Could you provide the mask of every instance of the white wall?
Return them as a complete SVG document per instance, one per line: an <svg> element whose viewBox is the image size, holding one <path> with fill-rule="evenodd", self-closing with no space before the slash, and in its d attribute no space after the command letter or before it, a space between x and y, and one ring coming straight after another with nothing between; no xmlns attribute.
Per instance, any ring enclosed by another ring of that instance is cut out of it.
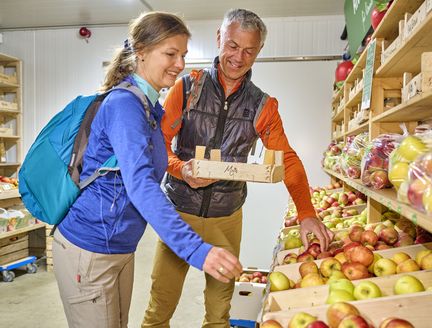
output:
<svg viewBox="0 0 432 328"><path fill-rule="evenodd" d="M78 37L78 28L43 30L9 31L3 32L3 42L0 46L0 52L20 58L23 62L23 150L27 151L37 134L51 117L78 94L92 93L99 87L103 77L102 62L110 60L113 50L122 44L127 35L127 26L91 28L92 36L88 43ZM257 63L254 68L253 79L264 91L278 98L282 117L287 134L292 145L303 160L312 185L325 184L328 180L319 168L321 153L329 140L331 88L335 62L273 62L271 63ZM273 18L265 20L269 30L269 36L259 57L310 56L340 55L345 44L338 39L344 26L344 16ZM288 197L283 184L270 186L249 184L249 196L245 207L244 240L242 248L242 259L245 265L268 266L278 230L282 222L282 216ZM188 23L193 35L189 48L189 59L206 59L214 57L217 53L216 42L216 31L220 21L194 21Z"/></svg>

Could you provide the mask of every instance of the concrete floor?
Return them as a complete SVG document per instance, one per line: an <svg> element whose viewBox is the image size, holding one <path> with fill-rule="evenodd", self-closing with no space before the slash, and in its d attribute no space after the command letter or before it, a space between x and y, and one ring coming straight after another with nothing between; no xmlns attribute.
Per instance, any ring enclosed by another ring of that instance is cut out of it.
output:
<svg viewBox="0 0 432 328"><path fill-rule="evenodd" d="M13 283L6 283L0 280L0 328L60 328L67 327L66 320L59 295L55 278L53 272L47 272L44 266L40 265L37 274L18 273ZM136 253L135 266L135 280L131 307L129 315L129 328L139 328L148 303L150 286L150 275L154 251L154 247L157 237L151 228L148 228L143 237ZM197 269L191 268L186 281L181 301L171 322L171 328L200 327L204 313L202 292L204 285L203 273Z"/></svg>

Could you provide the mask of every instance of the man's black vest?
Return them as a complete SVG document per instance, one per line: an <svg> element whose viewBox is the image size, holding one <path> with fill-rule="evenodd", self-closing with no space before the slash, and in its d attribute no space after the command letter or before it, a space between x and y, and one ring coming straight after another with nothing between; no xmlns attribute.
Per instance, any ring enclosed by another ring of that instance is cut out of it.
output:
<svg viewBox="0 0 432 328"><path fill-rule="evenodd" d="M183 162L195 157L195 146L199 145L206 146L205 158L209 158L210 149L221 149L222 161L231 162L247 162L248 155L258 136L255 125L268 96L251 82L251 69L246 75L239 89L225 100L224 88L219 84L217 67L219 60L217 56L211 69L207 69L203 76L204 84L198 100L192 103L186 115L185 108L182 119L182 126L177 136L174 152ZM195 189L191 188L187 183L168 174L165 184L166 193L178 211L204 217L218 217L230 215L237 210L244 204L247 193L246 183L238 181L219 181L207 187ZM183 88L189 88L191 83L188 75L183 80Z"/></svg>

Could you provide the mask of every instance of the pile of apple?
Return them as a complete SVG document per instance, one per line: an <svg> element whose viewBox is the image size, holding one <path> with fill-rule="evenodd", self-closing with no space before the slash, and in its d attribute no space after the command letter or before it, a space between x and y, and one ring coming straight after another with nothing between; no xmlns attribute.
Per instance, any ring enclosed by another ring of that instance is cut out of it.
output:
<svg viewBox="0 0 432 328"><path fill-rule="evenodd" d="M15 188L19 187L18 186L18 181L17 179L12 177L8 177L2 176L0 174L0 182L7 183L11 185Z"/></svg>
<svg viewBox="0 0 432 328"><path fill-rule="evenodd" d="M318 214L328 209L333 208L333 209L355 205L360 205L365 204L366 196L358 192L347 191L343 192L335 192L329 195L325 194L321 194L313 193L311 197L312 204L313 204Z"/></svg>
<svg viewBox="0 0 432 328"><path fill-rule="evenodd" d="M360 178L361 174L361 162L364 152L366 146L369 138L368 132L363 132L356 136L348 136L346 144L342 151L341 160L341 167L345 175L352 179L356 179Z"/></svg>
<svg viewBox="0 0 432 328"><path fill-rule="evenodd" d="M401 136L396 134L383 134L372 140L365 150L365 154L362 159L361 166L361 179L363 184L374 189L380 189L387 188L392 186L389 180L388 175L389 156L393 150L397 147Z"/></svg>
<svg viewBox="0 0 432 328"><path fill-rule="evenodd" d="M292 317L288 325L288 328L374 328L373 324L353 305L347 302L338 302L329 306L326 313L326 316L328 324L318 319L317 317L305 312L298 312ZM379 328L415 328L412 324L403 318L393 317L387 317L379 324ZM262 328L284 328L277 320L271 319L263 322L260 326Z"/></svg>
<svg viewBox="0 0 432 328"><path fill-rule="evenodd" d="M322 166L327 169L337 172L341 173L340 164L340 158L344 144L342 143L337 143L333 141L328 145L328 146L326 150L323 154Z"/></svg>
<svg viewBox="0 0 432 328"><path fill-rule="evenodd" d="M237 282L247 282L254 283L267 284L267 274L266 272L254 271L253 272L250 271L246 272L242 272L240 276L234 280Z"/></svg>

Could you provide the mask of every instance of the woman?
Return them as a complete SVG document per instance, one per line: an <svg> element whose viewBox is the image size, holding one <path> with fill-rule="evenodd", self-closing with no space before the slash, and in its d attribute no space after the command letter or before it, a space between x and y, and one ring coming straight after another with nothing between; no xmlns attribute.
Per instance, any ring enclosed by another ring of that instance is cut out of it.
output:
<svg viewBox="0 0 432 328"><path fill-rule="evenodd" d="M81 180L86 178L111 156L116 155L121 173L111 173L99 178L85 188L54 234L53 253L55 273L69 327L127 327L133 280L134 252L148 222L177 255L195 267L203 270L222 282L227 282L241 273L241 266L236 257L227 251L207 244L180 218L159 187L167 166L167 156L163 137L159 125L164 111L157 100L161 88L173 86L178 74L184 69L187 44L190 34L183 22L173 14L155 12L142 15L131 23L129 39L115 57L107 74L102 90L107 91L124 81L136 86L146 95L151 113L150 121L156 121L156 125L151 125L142 104L136 95L127 90L119 89L110 92L102 104L92 124L87 149L83 159L84 165Z"/></svg>

